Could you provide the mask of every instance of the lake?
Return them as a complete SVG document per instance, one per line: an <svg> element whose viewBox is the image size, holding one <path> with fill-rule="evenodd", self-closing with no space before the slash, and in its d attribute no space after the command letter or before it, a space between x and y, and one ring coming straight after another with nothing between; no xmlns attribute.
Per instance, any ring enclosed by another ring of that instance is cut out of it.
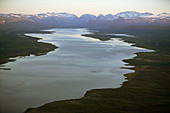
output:
<svg viewBox="0 0 170 113"><path fill-rule="evenodd" d="M83 97L87 90L93 89L110 88L116 88L121 87L122 82L126 81L124 74L133 72L132 70L124 69L119 68L125 66L125 64L122 60L134 57L136 52L148 52L151 50L148 50L131 46L131 44L124 42L118 39L112 39L108 41L102 41L88 37L81 36L81 34L87 34L91 32L86 29L81 28L73 29L60 29L50 29L45 31L53 31L53 34L33 34L29 33L24 35L42 38L41 42L51 43L60 47L53 51L49 52L47 55L37 56L32 55L25 57L17 57L17 62L10 62L5 64L5 67L12 69L10 70L0 70L0 113L21 113L29 107L37 107L46 103L59 100L72 99ZM127 34L124 35L128 36Z"/></svg>

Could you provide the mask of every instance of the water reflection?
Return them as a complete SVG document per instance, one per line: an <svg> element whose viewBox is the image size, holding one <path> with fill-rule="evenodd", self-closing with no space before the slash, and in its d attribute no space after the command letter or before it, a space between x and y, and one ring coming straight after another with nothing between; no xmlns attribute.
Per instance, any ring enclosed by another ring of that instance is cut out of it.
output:
<svg viewBox="0 0 170 113"><path fill-rule="evenodd" d="M96 39L81 36L81 34L89 33L87 29L51 29L47 31L56 31L52 34L25 34L30 36L43 38L42 42L46 42L54 44L60 47L54 51L42 56L29 56L20 58L18 57L16 62L13 62L5 64L6 67L10 67L12 70L8 71L4 70L0 70L0 113L19 113L23 112L26 108L31 107L36 107L48 102L59 100L78 98L82 97L88 89L103 88L115 88L120 87L125 78L122 74L128 73L133 71L131 70L120 69L125 63L121 60L129 58L134 57L133 53L143 51L149 51L144 49L133 47L129 44L116 39L111 39L113 40L103 42Z"/></svg>

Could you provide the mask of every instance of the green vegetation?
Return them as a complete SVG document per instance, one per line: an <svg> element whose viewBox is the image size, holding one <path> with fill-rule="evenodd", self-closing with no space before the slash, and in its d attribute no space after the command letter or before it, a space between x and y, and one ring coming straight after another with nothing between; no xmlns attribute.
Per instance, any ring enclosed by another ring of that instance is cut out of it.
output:
<svg viewBox="0 0 170 113"><path fill-rule="evenodd" d="M144 47L150 49L156 50L158 52L170 52L170 33L165 33L167 34L162 33L158 34L136 34L136 36L134 37L117 36L113 35L108 35L104 33L96 33L92 34L84 34L81 36L92 37L98 39L102 41L106 41L111 39L112 38L120 38L124 40L126 42L132 43L135 45L133 46Z"/></svg>
<svg viewBox="0 0 170 113"><path fill-rule="evenodd" d="M104 33L95 33L93 34L82 34L82 36L90 37L101 40L102 41L106 41L111 40L109 39L116 37L113 35L108 35ZM123 37L117 36L117 38L121 38Z"/></svg>
<svg viewBox="0 0 170 113"><path fill-rule="evenodd" d="M153 34L138 34L137 37L131 38L133 37L122 37L125 41L129 42L133 42L137 46L148 48L156 50L156 52L150 53L136 53L137 55L134 59L123 60L131 65L136 67L130 68L136 71L133 73L126 74L128 81L124 82L121 88L111 89L97 89L89 91L85 94L85 96L79 99L75 99L62 101L58 101L46 104L40 107L36 108L30 108L24 113L170 113L170 92L169 88L170 84L170 50L169 52L170 42L169 44L170 34L159 33ZM106 40L111 38L113 36L106 36L108 35L103 36L103 34L93 34L88 36L100 39L101 40Z"/></svg>
<svg viewBox="0 0 170 113"><path fill-rule="evenodd" d="M26 36L25 36L23 32L12 32L4 30L1 30L0 33L0 64L7 63L5 62L12 61L10 60L8 59L12 57L23 56L27 56L31 54L38 55L46 54L46 53L55 49L57 47L51 44L46 43L38 42L39 38L32 37Z"/></svg>
<svg viewBox="0 0 170 113"><path fill-rule="evenodd" d="M113 26L108 29L97 29L103 33L101 33L87 34L87 35L85 34L84 36L89 36L95 38L97 38L103 41L109 40L111 38L122 38L125 42L134 43L134 46L143 47L150 49L151 49L155 50L160 53L161 52L170 52L170 26L159 26L150 25L146 26L129 26L123 27L117 26ZM125 37L110 35L104 35L107 33L116 33L131 34L135 36L136 37Z"/></svg>
<svg viewBox="0 0 170 113"><path fill-rule="evenodd" d="M122 39L126 42L134 43L134 46L143 47L150 49L156 50L158 52L170 52L170 33L166 34L142 34L138 35L135 37L125 37Z"/></svg>

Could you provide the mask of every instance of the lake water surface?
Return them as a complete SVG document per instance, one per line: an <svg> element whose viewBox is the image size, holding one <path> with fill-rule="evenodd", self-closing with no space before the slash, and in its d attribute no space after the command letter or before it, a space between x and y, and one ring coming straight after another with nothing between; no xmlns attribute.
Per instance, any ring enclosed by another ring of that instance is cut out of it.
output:
<svg viewBox="0 0 170 113"><path fill-rule="evenodd" d="M106 88L116 88L120 87L125 80L124 74L127 73L134 72L131 70L123 69L119 69L126 64L121 60L134 57L134 52L150 51L148 50L130 46L131 44L126 43L121 41L117 39L113 39L109 41L101 41L88 37L81 36L81 34L86 34L90 32L86 29L50 29L49 31L54 31L54 34L25 34L29 36L44 38L39 41L51 43L60 47L54 51L50 52L46 55L40 56L30 56L19 58L18 56L16 62L10 62L4 65L8 68L11 68L11 70L0 70L0 113L21 113L29 107L37 107L44 104L52 101L70 99L79 98L83 96L87 90L93 89Z"/></svg>

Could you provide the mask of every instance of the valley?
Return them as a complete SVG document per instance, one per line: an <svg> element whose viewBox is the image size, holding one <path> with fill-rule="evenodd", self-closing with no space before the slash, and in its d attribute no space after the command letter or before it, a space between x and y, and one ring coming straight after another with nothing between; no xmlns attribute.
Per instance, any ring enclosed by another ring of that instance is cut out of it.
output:
<svg viewBox="0 0 170 113"><path fill-rule="evenodd" d="M76 113L132 113L168 113L170 105L169 90L170 82L170 32L170 13L153 14L148 12L142 13L134 11L125 11L115 14L101 14L97 16L90 14L84 14L78 17L74 14L66 13L51 12L34 14L24 14L18 13L0 14L0 92L0 112L5 113L19 113L23 112L28 113Z"/></svg>

